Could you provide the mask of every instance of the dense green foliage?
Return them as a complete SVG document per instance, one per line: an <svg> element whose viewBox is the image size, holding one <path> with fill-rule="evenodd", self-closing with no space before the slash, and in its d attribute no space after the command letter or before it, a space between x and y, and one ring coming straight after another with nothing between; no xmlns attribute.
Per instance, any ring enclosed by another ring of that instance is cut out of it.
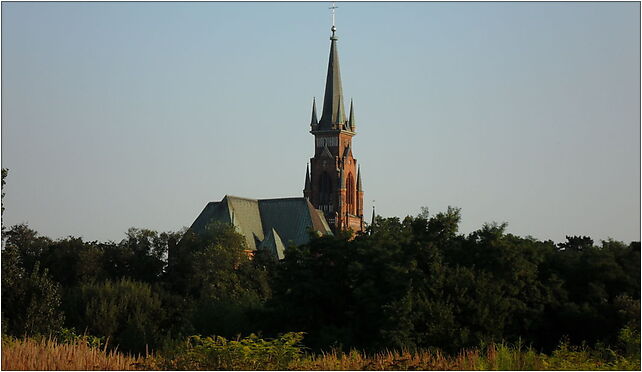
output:
<svg viewBox="0 0 642 372"><path fill-rule="evenodd" d="M417 217L377 218L366 234L315 237L306 245L287 248L285 259L278 263L259 251L250 259L244 238L228 225L213 223L204 234L198 236L184 231L163 233L142 229L129 229L121 242L89 242L73 237L55 240L40 236L24 224L12 226L3 232L2 269L2 333L16 336L59 333L66 327L109 339L109 344L126 351L143 352L146 348L161 349L196 334L233 338L255 334L273 338L284 332L306 332L304 344L312 350L347 349L356 348L373 352L389 348L404 349L439 348L448 352L498 342L522 342L540 351L552 352L563 338L571 345L610 345L626 355L639 354L640 314L640 242L624 243L611 240L597 244L585 236L570 236L561 244L508 234L505 225L489 224L469 234L458 233L460 210L452 208L432 216L425 210Z"/></svg>
<svg viewBox="0 0 642 372"><path fill-rule="evenodd" d="M123 349L140 352L144 351L145 345L154 343L161 335L158 328L163 314L158 294L153 293L149 284L126 279L122 279L116 282L107 281L98 283L89 283L81 284L69 297L68 304L69 308L68 315L71 324L77 325L81 329L85 329L91 334L105 336Z"/></svg>
<svg viewBox="0 0 642 372"><path fill-rule="evenodd" d="M619 330L628 325L639 332L640 268L640 243L626 245L611 240L595 247L589 238L569 237L567 243L557 244L505 234L505 225L489 224L468 235L458 234L459 210L449 209L430 218L425 213L417 217L377 219L370 232L351 240L346 237L315 239L306 246L289 248L283 261L276 270L271 304L285 321L276 328L307 331L307 343L314 348L323 348L329 345L375 349L386 347L439 347L451 351L493 341L521 339L549 351L566 335L573 343L602 341L611 344L616 341Z"/></svg>
<svg viewBox="0 0 642 372"><path fill-rule="evenodd" d="M302 333L291 332L280 336L275 339L263 339L254 334L238 340L229 340L220 336L211 337L191 336L185 341L170 349L163 350L155 359L151 360L147 367L151 369L174 370L286 370L290 363L299 359L303 354L301 343L303 337Z"/></svg>

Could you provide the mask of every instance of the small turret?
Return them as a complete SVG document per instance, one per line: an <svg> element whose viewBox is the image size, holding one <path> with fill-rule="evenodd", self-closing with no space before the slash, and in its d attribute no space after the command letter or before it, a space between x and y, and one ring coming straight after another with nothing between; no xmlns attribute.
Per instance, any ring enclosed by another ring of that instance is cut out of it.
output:
<svg viewBox="0 0 642 372"><path fill-rule="evenodd" d="M372 219L371 226L374 226L375 220L375 206L373 205Z"/></svg>
<svg viewBox="0 0 642 372"><path fill-rule="evenodd" d="M317 115L316 110L316 101L314 96L313 101L313 106L312 111L311 124L312 130L315 130L318 125Z"/></svg>
<svg viewBox="0 0 642 372"><path fill-rule="evenodd" d="M353 132L356 132L356 122L354 116L354 111L352 98L350 104L349 123L348 121L349 130Z"/></svg>
<svg viewBox="0 0 642 372"><path fill-rule="evenodd" d="M362 186L361 177L360 165L359 164L357 175L357 191L359 192L363 192Z"/></svg>
<svg viewBox="0 0 642 372"><path fill-rule="evenodd" d="M309 199L311 190L311 185L309 169L309 165L306 165L306 174L304 190L304 197L307 199Z"/></svg>

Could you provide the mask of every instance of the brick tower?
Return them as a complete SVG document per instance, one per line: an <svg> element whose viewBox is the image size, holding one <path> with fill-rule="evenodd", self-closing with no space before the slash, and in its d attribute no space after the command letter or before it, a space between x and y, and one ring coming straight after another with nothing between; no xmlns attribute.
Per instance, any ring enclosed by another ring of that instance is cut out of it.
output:
<svg viewBox="0 0 642 372"><path fill-rule="evenodd" d="M310 159L310 167L306 169L306 175L304 195L311 203L315 207L323 212L328 223L333 231L348 230L359 232L364 230L363 213L363 194L360 171L357 161L353 156L352 139L356 134L356 125L353 104L351 100L349 116L347 120L344 106L337 48L336 26L332 26L332 31L329 61L321 119L317 121L316 103L313 99L311 125L311 132L315 138L315 146L314 157Z"/></svg>

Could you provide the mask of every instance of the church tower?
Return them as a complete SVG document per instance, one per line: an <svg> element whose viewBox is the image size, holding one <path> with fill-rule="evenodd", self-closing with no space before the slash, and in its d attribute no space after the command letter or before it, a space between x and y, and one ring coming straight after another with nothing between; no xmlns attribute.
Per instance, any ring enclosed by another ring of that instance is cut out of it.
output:
<svg viewBox="0 0 642 372"><path fill-rule="evenodd" d="M356 124L354 112L354 106L351 100L348 114L346 118L337 47L336 27L332 25L332 31L329 60L321 118L317 121L316 101L313 100L311 127L310 133L314 135L315 141L314 157L310 159L310 166L306 171L304 195L311 203L315 207L323 212L328 223L333 231L348 230L359 232L364 230L363 213L363 193L360 170L352 149L352 139L356 134Z"/></svg>

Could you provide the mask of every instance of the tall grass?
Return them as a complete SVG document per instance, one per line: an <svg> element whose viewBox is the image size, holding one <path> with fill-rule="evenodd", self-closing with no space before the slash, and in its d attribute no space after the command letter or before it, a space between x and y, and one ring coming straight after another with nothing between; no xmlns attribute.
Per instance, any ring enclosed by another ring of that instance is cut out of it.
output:
<svg viewBox="0 0 642 372"><path fill-rule="evenodd" d="M463 350L455 356L448 356L438 351L421 350L413 352L407 351L387 351L368 356L363 353L356 351L345 353L335 351L319 355L311 355L290 364L288 369L299 370L640 370L640 359L635 357L627 357L620 355L609 349L597 350L581 347L575 347L562 343L559 348L550 355L542 354L530 348L524 348L520 346L510 346L503 344L491 344L487 348ZM610 354L605 355L605 350Z"/></svg>
<svg viewBox="0 0 642 372"><path fill-rule="evenodd" d="M544 366L539 356L531 350L520 351L500 345L491 345L483 352L478 349L463 350L455 356L448 356L439 351L422 350L416 351L387 351L368 356L361 352L353 351L349 353L333 352L315 356L310 356L290 365L290 369L301 370L541 370Z"/></svg>
<svg viewBox="0 0 642 372"><path fill-rule="evenodd" d="M300 343L302 333L289 333L278 338L265 340L253 335L244 339L228 340L221 337L205 338L193 336L153 356L133 357L121 354L114 350L108 352L106 346L98 347L83 339L61 344L51 338L31 339L2 338L2 370L11 370L226 370L640 370L640 353L622 355L607 347L590 348L583 346L571 346L564 341L550 356L520 345L492 344L486 347L463 350L455 355L447 355L437 350L398 351L389 350L370 355L355 350L345 353L339 351L317 354L303 354Z"/></svg>
<svg viewBox="0 0 642 372"><path fill-rule="evenodd" d="M32 338L18 339L3 338L2 345L1 365L3 370L133 370L138 368L143 358L124 355L114 350L107 352L106 347L102 348L93 347L82 341L65 344L60 344L51 338L31 339Z"/></svg>

